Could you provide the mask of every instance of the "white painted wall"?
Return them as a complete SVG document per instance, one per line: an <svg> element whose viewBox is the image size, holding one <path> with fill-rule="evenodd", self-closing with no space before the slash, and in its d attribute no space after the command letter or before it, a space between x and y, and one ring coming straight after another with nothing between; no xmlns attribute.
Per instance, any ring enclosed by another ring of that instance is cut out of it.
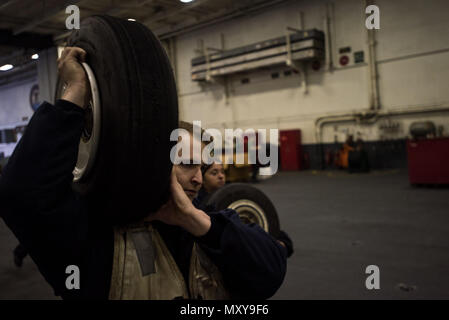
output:
<svg viewBox="0 0 449 320"><path fill-rule="evenodd" d="M204 127L301 129L303 133L303 143L315 143L315 119L323 115L366 110L369 105L369 72L366 64L354 65L329 71L323 69L317 72L309 70L308 94L304 94L299 75L271 79L269 71L254 72L246 75L234 75L229 78L230 95L226 98L224 86L217 84L201 85L190 80L190 63L192 58L199 55L195 51L201 38L208 47L220 47L220 33L224 34L226 49L233 48L284 35L286 26L299 27L299 10L304 11L304 27L324 30L325 3L330 1L317 0L313 1L294 1L253 16L243 17L179 36L176 40L176 54L177 78L181 118L188 121L201 120ZM380 98L383 111L416 107L449 106L449 2L445 0L377 0L381 16L381 29L376 32ZM352 46L352 53L364 49L366 62L368 56L365 23L366 18L364 1L356 0L334 0L334 12L332 41L334 48L333 57L338 67L338 47ZM324 142L333 142L336 133L341 141L345 138L345 132L359 133L366 140L406 137L410 122L427 118L444 127L445 133L449 133L449 115L441 113L422 116L407 116L395 117L390 120L400 122L401 130L389 136L378 130L379 123L369 126L355 126L351 124L338 124L336 130L333 124L324 127ZM250 78L250 84L241 84L241 78Z"/></svg>

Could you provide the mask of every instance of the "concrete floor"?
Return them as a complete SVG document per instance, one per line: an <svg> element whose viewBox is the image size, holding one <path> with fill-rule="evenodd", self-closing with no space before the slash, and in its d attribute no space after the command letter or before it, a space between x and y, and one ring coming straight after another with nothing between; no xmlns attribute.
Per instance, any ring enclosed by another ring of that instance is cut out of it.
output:
<svg viewBox="0 0 449 320"><path fill-rule="evenodd" d="M295 253L288 261L288 272L284 283L273 299L449 299L449 189L430 188L413 188L409 186L406 171L386 171L351 175L341 172L282 172L270 179L255 184L271 198L278 210L282 227L291 237L295 246ZM18 269L13 265L12 252L17 242L0 218L0 299L56 299L31 260L27 257L22 268ZM380 269L380 290L367 290L365 286L365 268L369 265L377 265Z"/></svg>
<svg viewBox="0 0 449 320"><path fill-rule="evenodd" d="M60 299L54 296L53 291L49 285L45 281L43 277L39 272L37 267L28 255L24 260L23 266L21 268L17 268L14 264L13 259L13 251L19 242L7 227L2 219L0 217L0 299Z"/></svg>
<svg viewBox="0 0 449 320"><path fill-rule="evenodd" d="M272 200L277 208L282 227L294 240L295 252L288 262L288 272L283 285L273 298L280 299L449 299L449 189L415 189L409 186L407 172L393 171L375 172L367 175L338 172L317 172L309 171L300 173L282 173L258 185ZM365 286L366 277L365 270L368 265L377 265L380 269L380 290L367 290ZM399 287L415 289L406 292Z"/></svg>

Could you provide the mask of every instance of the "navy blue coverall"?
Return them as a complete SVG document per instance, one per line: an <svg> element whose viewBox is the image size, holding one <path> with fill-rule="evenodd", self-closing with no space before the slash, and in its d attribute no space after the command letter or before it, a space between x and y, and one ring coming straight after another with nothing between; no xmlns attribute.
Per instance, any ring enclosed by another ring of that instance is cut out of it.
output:
<svg viewBox="0 0 449 320"><path fill-rule="evenodd" d="M114 248L113 235L113 224L91 211L86 200L71 189L72 172L77 160L78 146L84 123L84 110L66 100L59 100L53 105L45 101L34 114L27 127L26 131L4 169L0 182L0 215L19 241L24 246L44 277L58 295L65 299L107 299L109 292ZM271 297L282 284L286 271L286 250L273 238L256 225L246 225L241 223L236 213L230 209L218 212L209 212L211 219L211 229L203 237L195 237L180 227L166 225L160 222L154 223L167 245L182 273L187 278L191 252L194 241L198 243L223 274L225 285L233 298L242 299L265 299ZM67 290L65 283L68 276L65 272L68 265L77 265L80 271L80 289Z"/></svg>

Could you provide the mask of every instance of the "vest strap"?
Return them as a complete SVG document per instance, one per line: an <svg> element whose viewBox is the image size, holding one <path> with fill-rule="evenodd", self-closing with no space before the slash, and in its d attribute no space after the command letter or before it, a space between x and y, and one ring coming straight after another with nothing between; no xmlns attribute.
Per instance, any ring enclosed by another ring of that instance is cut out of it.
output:
<svg viewBox="0 0 449 320"><path fill-rule="evenodd" d="M152 239L152 230L146 229L140 230L135 230L130 233L131 237L135 247L138 260L141 268L141 273L143 277L150 274L155 273L155 252L154 245Z"/></svg>

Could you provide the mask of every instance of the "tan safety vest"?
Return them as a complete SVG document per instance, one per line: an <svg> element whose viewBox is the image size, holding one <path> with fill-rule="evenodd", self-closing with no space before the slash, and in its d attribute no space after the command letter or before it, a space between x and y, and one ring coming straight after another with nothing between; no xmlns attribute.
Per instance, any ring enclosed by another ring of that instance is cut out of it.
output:
<svg viewBox="0 0 449 320"><path fill-rule="evenodd" d="M228 299L229 295L224 287L222 276L218 269L195 242L192 251L189 274L189 285L185 283L184 278L175 261L157 230L150 225L146 226L142 224L137 226L120 227L114 228L114 255L109 299L114 300L151 300L192 299L211 299L215 300ZM154 272L143 277L138 255L132 237L132 232L149 230L154 250Z"/></svg>

